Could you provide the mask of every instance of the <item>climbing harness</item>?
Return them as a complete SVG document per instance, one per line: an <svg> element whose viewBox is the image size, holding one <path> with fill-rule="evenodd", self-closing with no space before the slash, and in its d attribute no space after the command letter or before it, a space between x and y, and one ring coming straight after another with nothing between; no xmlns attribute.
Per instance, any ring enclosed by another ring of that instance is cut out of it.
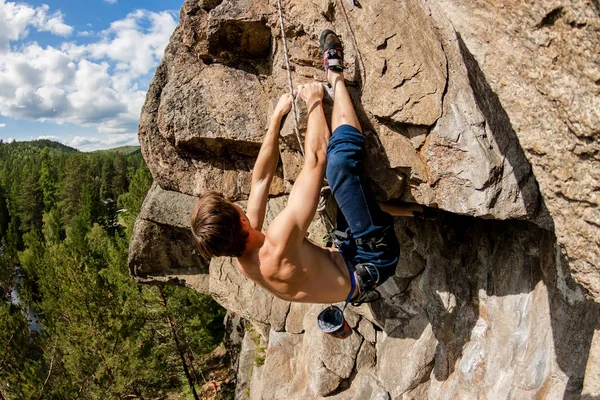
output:
<svg viewBox="0 0 600 400"><path fill-rule="evenodd" d="M344 310L349 302L354 306L358 306L364 303L373 302L380 299L381 294L375 289L380 282L380 272L374 264L370 263L363 263L353 264L350 259L345 261L350 264L349 270L352 274L355 282L354 286L358 287L358 294L354 297L349 296L345 301ZM330 232L332 241L338 249L342 249L352 243L356 246L362 246L373 252L385 250L388 246L383 239L389 227L387 226L379 237L372 236L361 238L353 238L351 233L347 232L343 232L333 228Z"/></svg>

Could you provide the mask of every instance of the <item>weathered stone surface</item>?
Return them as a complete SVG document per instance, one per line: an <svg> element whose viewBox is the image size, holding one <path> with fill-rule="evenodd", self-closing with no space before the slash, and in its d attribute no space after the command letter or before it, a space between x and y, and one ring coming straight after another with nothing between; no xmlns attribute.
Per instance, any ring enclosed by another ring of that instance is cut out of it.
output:
<svg viewBox="0 0 600 400"><path fill-rule="evenodd" d="M357 68L362 69L365 76L363 96L363 103L369 105L369 110L375 117L399 123L432 126L440 116L442 111L442 100L447 78L446 58L432 20L419 2L413 1L398 2L388 1L367 3L360 13L355 9L350 15L350 25L352 29L353 37L357 42ZM347 35L345 43L349 42Z"/></svg>
<svg viewBox="0 0 600 400"><path fill-rule="evenodd" d="M357 329L360 334L362 335L365 340L369 342L374 344L377 340L376 331L372 323L365 319L361 319L359 323L359 325Z"/></svg>
<svg viewBox="0 0 600 400"><path fill-rule="evenodd" d="M349 378L354 368L356 358L363 340L360 335L354 334L342 341L321 333L317 325L316 320L317 315L325 307L321 305L313 305L305 317L304 322L305 333L301 347L299 351L297 367L288 398L309 398L319 396L326 396L334 392L345 379Z"/></svg>
<svg viewBox="0 0 600 400"><path fill-rule="evenodd" d="M302 335L296 335L283 332L279 332L271 331L269 338L269 344L264 366L263 371L267 371L263 374L260 387L256 391L256 395L252 394L251 399L285 398L289 390L296 368L296 355L297 347L302 341Z"/></svg>
<svg viewBox="0 0 600 400"><path fill-rule="evenodd" d="M461 52L459 36L451 27L440 22L440 31L444 33L443 45L448 59L449 76L443 114L429 134L421 152L428 169L429 184L435 187L435 203L441 208L462 214L503 219L532 217L537 210L539 193L530 166L523 154L507 116L503 121L500 116L506 116L501 104L477 86L484 84L477 81L476 68ZM479 99L485 96L490 98Z"/></svg>
<svg viewBox="0 0 600 400"><path fill-rule="evenodd" d="M395 397L411 389L415 382L420 382L430 374L433 364L437 342L430 325L425 327L420 326L424 321L415 318L410 320L408 325L391 330L389 335L383 334L377 345L377 353L380 357L377 364L377 374L384 386L390 390L390 396ZM421 335L415 334L414 329L421 330Z"/></svg>
<svg viewBox="0 0 600 400"><path fill-rule="evenodd" d="M308 311L311 306L310 304L302 303L290 303L290 310L287 316L285 330L291 333L299 334L304 332L304 328L303 323L305 315Z"/></svg>
<svg viewBox="0 0 600 400"><path fill-rule="evenodd" d="M176 146L175 132L166 131L164 137L159 130L159 110L163 101L168 101L168 97L163 96L164 87L178 74L175 66L169 71L167 63L174 55L167 50L163 64L158 68L154 79L150 86L140 119L138 135L144 156L156 182L163 188L191 195L198 195L207 189L220 190L227 197L235 199L243 199L249 194L251 171L255 158L247 155L253 151L257 154L262 135L249 145L245 145L246 150L239 152L230 152L226 141L217 142L208 140L208 145L200 143L196 146L193 139L187 146ZM185 53L179 53L182 58L177 64L190 78L198 75L202 69L198 64L198 60ZM282 194L283 182L280 176L276 176L271 187L271 195ZM179 37L180 31L176 31L173 37ZM225 156L220 150L225 146ZM188 137L186 131L179 134ZM213 155L221 152L221 157ZM262 127L267 122L261 121ZM171 49L177 46L169 45ZM178 118L183 118L179 112ZM179 103L173 107L180 107ZM183 137L179 140L187 141ZM262 132L267 132L263 127ZM193 132L196 128L190 128Z"/></svg>
<svg viewBox="0 0 600 400"><path fill-rule="evenodd" d="M217 64L213 64L198 70L177 70L162 90L162 97L158 112L157 124L160 134L178 148L186 148L205 152L222 158L231 153L254 156L258 153L264 131L264 122L267 118L265 107L256 107L256 104L266 104L268 100L256 75Z"/></svg>
<svg viewBox="0 0 600 400"><path fill-rule="evenodd" d="M274 301L274 297L263 289L259 287L242 275L235 264L235 259L227 257L213 258L210 264L210 282L209 291L212 297L229 310L243 317L266 325L270 324L273 305ZM281 310L276 305L275 310Z"/></svg>
<svg viewBox="0 0 600 400"><path fill-rule="evenodd" d="M600 21L598 14L600 7L597 1L575 0L556 0L544 2L529 2L518 0L480 2L437 0L430 2L435 15L443 15L450 20L460 35L461 50L470 61L470 78L483 84L479 93L489 99L501 102L506 114L498 114L499 123L508 119L531 165L554 225L559 242L566 253L575 278L587 288L596 300L600 300L600 226L593 216L599 205L600 171L600 84Z"/></svg>
<svg viewBox="0 0 600 400"><path fill-rule="evenodd" d="M584 385L582 393L582 400L590 400L600 398L600 312L597 317L597 324L590 348L584 380Z"/></svg>
<svg viewBox="0 0 600 400"><path fill-rule="evenodd" d="M131 275L139 281L144 282L182 283L204 293L208 293L208 262L199 257L190 228L190 215L196 198L175 192L164 191L155 183L146 198L135 226L129 248L129 264Z"/></svg>
<svg viewBox="0 0 600 400"><path fill-rule="evenodd" d="M155 183L147 194L142 207L140 211L139 218L159 224L172 226L189 230L192 210L197 200L197 196L188 196L177 192L164 190Z"/></svg>
<svg viewBox="0 0 600 400"><path fill-rule="evenodd" d="M366 399L373 400L389 400L391 399L389 394L378 381L377 378L371 370L367 372L359 372L353 380L351 388L337 395L327 397L327 399L332 400Z"/></svg>
<svg viewBox="0 0 600 400"><path fill-rule="evenodd" d="M362 8L331 0L305 2L283 1L294 84L323 78L317 39L323 28L333 28L344 40L347 83L367 138L365 172L380 200L401 199L442 209L434 222L397 218L395 229L403 249L395 276L379 287L383 300L345 311L354 334L343 342L320 333L314 320L324 306L290 304L276 299L241 275L231 258L212 259L208 277L205 265L195 258L181 222L191 199L163 193L149 195L132 241L131 267L140 280L188 284L212 295L224 306L253 322L267 350L263 365L239 373L252 399L488 399L590 399L598 397L598 304L586 298L600 299L599 133L600 119L600 36L597 1L586 0L539 2L511 1L421 0L362 2ZM193 196L212 188L240 201L248 196L251 169L267 124L269 102L288 89L275 1L188 1L183 6L180 22L150 88L138 130L143 153L158 185ZM281 129L281 159L267 212L267 225L282 210L303 162L289 116ZM309 231L309 239L324 245L326 228L316 217ZM298 101L300 133L306 128L306 111ZM332 99L323 99L328 114ZM250 368L247 359L239 368ZM336 209L331 200L327 211Z"/></svg>
<svg viewBox="0 0 600 400"><path fill-rule="evenodd" d="M365 340L362 343L362 344L356 359L356 363L355 370L360 371L365 369L369 369L373 368L376 364L376 349L374 344Z"/></svg>
<svg viewBox="0 0 600 400"><path fill-rule="evenodd" d="M246 331L241 346L241 350L238 359L238 370L236 376L237 380L236 389L236 398L241 399L247 399L247 393L252 393L250 387L253 375L254 375L255 359L258 350L256 345L252 339L250 333Z"/></svg>

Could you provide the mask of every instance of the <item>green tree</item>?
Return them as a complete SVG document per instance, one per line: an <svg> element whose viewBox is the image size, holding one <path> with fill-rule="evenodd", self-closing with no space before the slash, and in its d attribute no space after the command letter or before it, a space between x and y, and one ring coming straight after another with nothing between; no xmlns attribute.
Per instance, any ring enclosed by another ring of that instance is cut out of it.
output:
<svg viewBox="0 0 600 400"><path fill-rule="evenodd" d="M43 228L42 228L44 239L47 244L56 244L65 239L65 232L61 222L62 220L60 209L56 207L43 214Z"/></svg>
<svg viewBox="0 0 600 400"><path fill-rule="evenodd" d="M12 304L8 301L0 301L0 336L0 395L5 398L26 399L34 398L38 388L41 384L39 377L39 366L40 352L35 343L35 339L31 337L27 321L20 307Z"/></svg>
<svg viewBox="0 0 600 400"><path fill-rule="evenodd" d="M40 165L41 163L40 172L39 185L41 189L44 207L44 211L48 212L54 207L56 206L56 201L58 186L58 172L55 166L54 159L49 148L44 148L40 155Z"/></svg>
<svg viewBox="0 0 600 400"><path fill-rule="evenodd" d="M8 230L9 220L9 214L7 202L4 192L0 185L0 246L2 243L2 239L4 239L6 234Z"/></svg>
<svg viewBox="0 0 600 400"><path fill-rule="evenodd" d="M79 214L83 201L84 188L91 180L88 174L88 167L85 156L81 154L76 154L66 159L64 169L64 175L60 187L60 205L65 225L69 225L72 219Z"/></svg>
<svg viewBox="0 0 600 400"><path fill-rule="evenodd" d="M20 175L20 182L17 200L17 206L21 220L23 232L36 231L41 231L42 223L42 216L44 207L42 193L39 183L39 170L37 166L34 162L30 161L25 164Z"/></svg>
<svg viewBox="0 0 600 400"><path fill-rule="evenodd" d="M166 287L162 291L157 287L139 286L128 276L127 252L132 226L153 179L140 154L97 153L85 154L50 141L0 144L0 199L0 246L0 327L0 352L7 348L0 356L0 397L49 399L164 398L173 393L186 393L185 364L192 386L197 384L203 356L221 341L223 310L210 299L185 289ZM21 264L25 275L21 279L21 305L17 306L10 303L16 264ZM126 211L118 221L128 229L116 228L114 213L101 200L110 193ZM29 310L34 311L42 328L39 333L30 331L26 317Z"/></svg>
<svg viewBox="0 0 600 400"><path fill-rule="evenodd" d="M144 163L133 175L129 187L129 191L118 198L118 207L125 210L123 217L124 222L127 228L128 235L131 234L135 220L140 211L146 195L152 184L152 175Z"/></svg>
<svg viewBox="0 0 600 400"><path fill-rule="evenodd" d="M106 199L115 197L114 192L113 186L113 182L115 179L115 170L112 158L107 157L103 160L102 169L100 195L101 199Z"/></svg>
<svg viewBox="0 0 600 400"><path fill-rule="evenodd" d="M115 199L127 191L129 185L128 180L128 175L127 160L125 155L118 153L113 153L114 159L113 163L114 167L114 177L112 183L112 192Z"/></svg>

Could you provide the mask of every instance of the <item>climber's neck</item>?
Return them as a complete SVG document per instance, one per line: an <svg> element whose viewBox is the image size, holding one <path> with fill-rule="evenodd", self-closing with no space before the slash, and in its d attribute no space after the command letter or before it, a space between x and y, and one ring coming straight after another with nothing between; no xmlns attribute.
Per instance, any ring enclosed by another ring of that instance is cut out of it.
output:
<svg viewBox="0 0 600 400"><path fill-rule="evenodd" d="M246 229L249 235L246 243L246 248L244 252L244 256L248 255L253 252L259 249L263 246L265 239L265 235L259 231L251 227L247 226Z"/></svg>

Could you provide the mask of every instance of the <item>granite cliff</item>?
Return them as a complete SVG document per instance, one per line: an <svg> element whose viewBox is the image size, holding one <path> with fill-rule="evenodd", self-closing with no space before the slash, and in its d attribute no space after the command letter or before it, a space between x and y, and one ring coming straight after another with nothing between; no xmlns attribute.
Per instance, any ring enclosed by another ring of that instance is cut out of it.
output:
<svg viewBox="0 0 600 400"><path fill-rule="evenodd" d="M203 260L196 255L188 222L195 196L207 189L220 190L243 205L248 193L251 170L265 131L271 102L288 88L276 1L186 0L177 27L149 89L138 130L142 151L155 180L136 225L130 248L130 271L138 282L185 285L211 295L235 316L249 321L239 343L237 398L261 399L600 399L600 132L600 3L596 0L555 0L531 3L520 0L363 0L358 4L340 0L282 1L294 84L323 79L317 36L327 27L339 33L345 45L347 82L368 141L366 174L380 200L399 199L439 208L438 220L429 222L398 217L395 227L403 248L396 276L381 287L383 299L372 305L349 309L347 316L355 332L343 342L322 334L316 326L316 316L323 306L292 304L276 299L242 276L228 257ZM280 168L272 186L267 221L282 209L302 162L290 117L282 127ZM326 231L316 218L309 233L313 241L322 242ZM304 110L300 109L300 131L304 128Z"/></svg>

